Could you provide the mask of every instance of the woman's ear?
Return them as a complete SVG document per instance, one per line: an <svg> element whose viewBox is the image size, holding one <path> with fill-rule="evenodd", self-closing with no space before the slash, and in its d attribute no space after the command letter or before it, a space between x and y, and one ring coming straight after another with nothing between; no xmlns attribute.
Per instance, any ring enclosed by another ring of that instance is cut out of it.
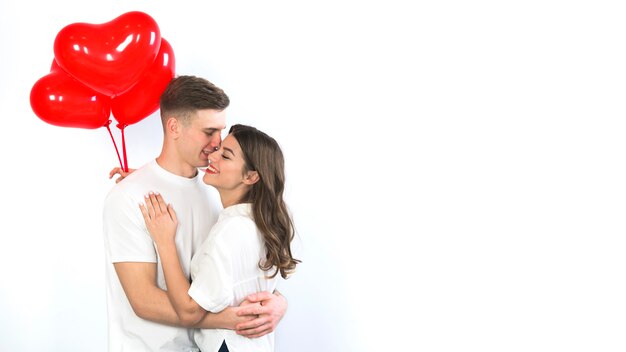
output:
<svg viewBox="0 0 626 352"><path fill-rule="evenodd" d="M244 178L244 184L251 185L255 184L259 179L259 175L257 171L248 171L245 177Z"/></svg>

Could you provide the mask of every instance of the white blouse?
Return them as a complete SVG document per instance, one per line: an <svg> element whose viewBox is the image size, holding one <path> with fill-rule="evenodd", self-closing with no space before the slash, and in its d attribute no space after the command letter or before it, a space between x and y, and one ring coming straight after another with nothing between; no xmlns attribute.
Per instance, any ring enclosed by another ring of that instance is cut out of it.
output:
<svg viewBox="0 0 626 352"><path fill-rule="evenodd" d="M263 237L253 220L251 204L245 203L226 207L221 213L217 222L211 230L208 237L201 245L191 262L191 272L192 282L188 293L201 307L210 312L217 313L229 306L238 306L249 294L264 291L274 292L280 274L272 279L264 277L274 271L266 272L261 270L258 265L260 260L265 258L265 247ZM194 332L194 339L202 351L217 351L225 339L230 352L245 351L274 351L274 334L270 333L262 337L252 339L240 336L231 330L219 329L200 329Z"/></svg>

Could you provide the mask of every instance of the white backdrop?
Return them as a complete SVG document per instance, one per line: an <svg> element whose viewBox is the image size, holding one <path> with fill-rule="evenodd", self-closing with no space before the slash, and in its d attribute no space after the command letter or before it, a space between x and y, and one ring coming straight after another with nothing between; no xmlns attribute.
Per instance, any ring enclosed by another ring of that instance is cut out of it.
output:
<svg viewBox="0 0 626 352"><path fill-rule="evenodd" d="M287 154L288 201L301 237L304 263L282 289L289 301L289 310L277 332L277 351L624 351L626 347L625 221L626 201L626 99L626 12L619 1L457 1L417 2L385 1L230 1L20 1L0 3L0 110L5 131L0 139L3 165L2 194L3 241L0 247L0 351L106 351L106 324L101 207L104 196L113 185L106 173L119 163L106 129L88 130L51 126L36 118L29 105L29 91L36 80L49 72L55 35L64 26L76 22L103 23L133 9L151 14L175 51L177 73L207 77L231 95L228 121L255 125L277 138ZM126 129L130 166L140 166L158 154L161 141L158 113Z"/></svg>

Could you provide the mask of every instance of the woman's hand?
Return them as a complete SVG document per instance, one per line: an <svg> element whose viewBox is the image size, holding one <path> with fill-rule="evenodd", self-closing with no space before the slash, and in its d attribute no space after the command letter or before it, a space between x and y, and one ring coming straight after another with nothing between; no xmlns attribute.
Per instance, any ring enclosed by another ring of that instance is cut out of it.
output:
<svg viewBox="0 0 626 352"><path fill-rule="evenodd" d="M141 204L139 206L148 230L153 239L157 244L164 243L173 243L176 233L177 224L178 224L175 212L170 204L166 204L162 196L157 193L150 192L150 194L145 196L145 205Z"/></svg>

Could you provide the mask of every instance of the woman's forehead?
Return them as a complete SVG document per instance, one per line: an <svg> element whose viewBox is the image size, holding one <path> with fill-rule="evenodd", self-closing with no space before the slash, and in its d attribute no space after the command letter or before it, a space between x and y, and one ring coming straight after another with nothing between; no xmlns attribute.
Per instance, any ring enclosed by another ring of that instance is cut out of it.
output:
<svg viewBox="0 0 626 352"><path fill-rule="evenodd" d="M235 137L231 134L229 134L223 139L222 144L222 145L225 149L227 148L235 152L235 154L240 155L241 153L236 152L241 150L241 149L239 144Z"/></svg>

